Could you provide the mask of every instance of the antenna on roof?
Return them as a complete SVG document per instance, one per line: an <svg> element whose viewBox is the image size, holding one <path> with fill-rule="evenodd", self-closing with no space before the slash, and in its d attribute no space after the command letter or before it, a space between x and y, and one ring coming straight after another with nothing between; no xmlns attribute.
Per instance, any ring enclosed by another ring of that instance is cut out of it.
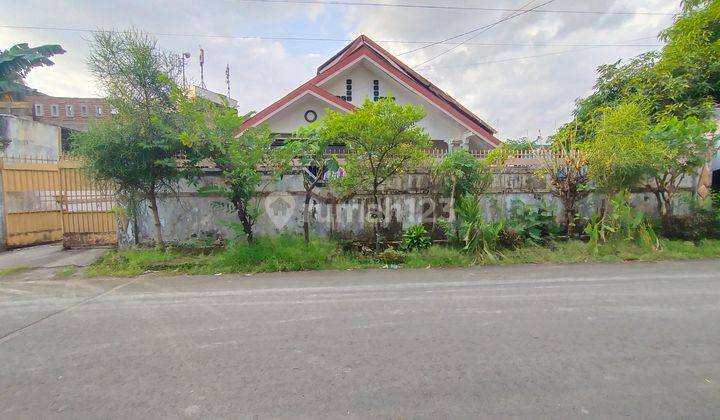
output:
<svg viewBox="0 0 720 420"><path fill-rule="evenodd" d="M204 50L200 45L199 47L200 51L199 58L200 68L201 88L205 88L206 86L204 82L204 62L205 64Z"/></svg>
<svg viewBox="0 0 720 420"><path fill-rule="evenodd" d="M229 102L229 100L231 95L230 82L230 68L229 63L227 63L225 71L226 80L227 88L227 98Z"/></svg>

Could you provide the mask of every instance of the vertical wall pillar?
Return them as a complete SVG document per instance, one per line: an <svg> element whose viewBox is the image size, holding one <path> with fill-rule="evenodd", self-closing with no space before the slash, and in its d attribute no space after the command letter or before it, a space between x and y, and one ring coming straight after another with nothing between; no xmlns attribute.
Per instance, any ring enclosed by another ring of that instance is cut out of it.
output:
<svg viewBox="0 0 720 420"><path fill-rule="evenodd" d="M3 251L7 249L7 240L6 217L6 206L4 190L4 185L2 173L4 168L4 161L0 158L0 251Z"/></svg>

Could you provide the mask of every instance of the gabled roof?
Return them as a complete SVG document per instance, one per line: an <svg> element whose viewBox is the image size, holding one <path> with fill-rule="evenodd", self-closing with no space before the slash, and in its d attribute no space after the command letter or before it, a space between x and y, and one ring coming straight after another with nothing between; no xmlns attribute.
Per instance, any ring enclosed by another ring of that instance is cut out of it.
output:
<svg viewBox="0 0 720 420"><path fill-rule="evenodd" d="M350 112L354 110L355 106L348 102L341 99L327 91L309 82L307 82L277 101L261 111L255 114L244 122L241 127L241 131L259 124L305 95L311 95L328 103L328 104Z"/></svg>
<svg viewBox="0 0 720 420"><path fill-rule="evenodd" d="M406 87L424 98L454 119L482 138L495 145L501 144L499 140L494 137L495 129L464 107L456 100L413 70L366 36L361 35L319 67L315 77L290 94L274 103L243 124L244 128L258 124L267 117L260 119L261 114L266 114L267 110L283 107L283 103L292 100L291 96L299 89L309 86L318 86L324 81L360 60L365 59L380 68ZM322 90L327 94L347 105L352 105L334 96L329 92Z"/></svg>

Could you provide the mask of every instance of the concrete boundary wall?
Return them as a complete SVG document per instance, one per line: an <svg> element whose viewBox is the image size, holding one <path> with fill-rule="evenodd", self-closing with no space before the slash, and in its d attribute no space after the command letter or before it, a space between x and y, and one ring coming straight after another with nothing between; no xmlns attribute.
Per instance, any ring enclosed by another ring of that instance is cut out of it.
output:
<svg viewBox="0 0 720 420"><path fill-rule="evenodd" d="M2 153L7 156L35 158L54 160L59 160L61 152L61 131L60 127L10 115L0 114L0 143L2 146Z"/></svg>
<svg viewBox="0 0 720 420"><path fill-rule="evenodd" d="M222 182L217 173L206 172L196 187L183 185L176 194L164 195L159 203L161 222L166 240L173 241L187 240L193 236L210 233L232 238L234 232L227 223L237 221L237 217L215 204L222 199L197 194L197 186ZM341 235L357 235L372 229L372 223L368 216L373 205L372 196L355 196L345 202L339 203L328 187L317 188L311 203L311 231L321 236L333 233ZM544 200L555 205L559 217L561 208L559 201L550 194L546 178L537 175L531 168L507 168L493 176L492 187L480 198L487 217L495 221L505 216L515 199L531 203ZM429 181L427 174L418 173L398 177L388 182L383 191L383 205L386 210L386 224L390 230L397 231L418 223L432 220L432 200L428 193ZM255 233L260 236L277 234L284 231L302 232L302 215L304 192L301 175L291 175L266 187L259 202L262 213L255 226ZM654 215L656 211L656 201L653 194L636 190L632 195L633 204L647 214ZM139 238L141 242L152 240L154 231L152 218L148 209L145 205L138 222ZM681 196L688 196L693 190L694 180L688 178L682 186L685 194L679 193L675 212L682 213L688 208ZM583 203L580 210L584 216L589 216L598 208L601 197L592 194ZM133 223L126 221L120 228L120 244L128 244L134 241ZM447 197L440 201L447 212Z"/></svg>

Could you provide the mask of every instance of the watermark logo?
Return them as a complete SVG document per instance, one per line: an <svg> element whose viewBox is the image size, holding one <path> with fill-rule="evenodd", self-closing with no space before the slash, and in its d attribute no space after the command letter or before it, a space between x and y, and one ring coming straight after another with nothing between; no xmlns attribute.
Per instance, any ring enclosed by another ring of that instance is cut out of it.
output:
<svg viewBox="0 0 720 420"><path fill-rule="evenodd" d="M271 221L278 230L281 230L287 226L289 221L295 213L296 207L296 202L290 197L282 195L275 196L269 196L264 201L265 212Z"/></svg>

